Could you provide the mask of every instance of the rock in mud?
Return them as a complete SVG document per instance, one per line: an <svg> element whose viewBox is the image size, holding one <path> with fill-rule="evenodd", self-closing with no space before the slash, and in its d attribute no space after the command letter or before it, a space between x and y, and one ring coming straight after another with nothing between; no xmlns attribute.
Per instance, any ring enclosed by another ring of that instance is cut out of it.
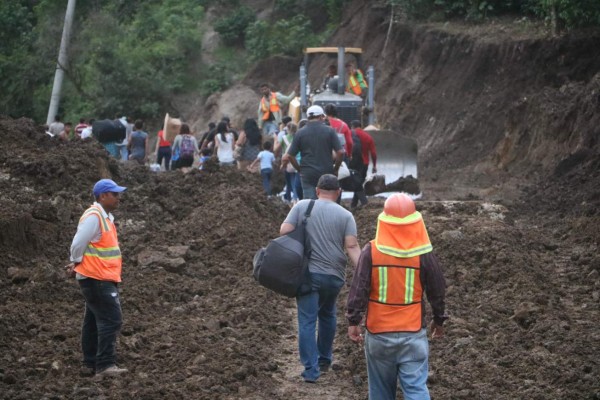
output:
<svg viewBox="0 0 600 400"><path fill-rule="evenodd" d="M20 284L26 282L30 279L31 275L30 272L24 269L20 268L13 267L9 267L7 271L8 278L10 279L13 284Z"/></svg>
<svg viewBox="0 0 600 400"><path fill-rule="evenodd" d="M182 273L186 266L186 262L184 258L178 257L179 258L167 259L163 260L162 266L166 271L174 273Z"/></svg>
<svg viewBox="0 0 600 400"><path fill-rule="evenodd" d="M185 258L190 248L190 246L180 245L176 245L178 246L169 246L167 250L170 257L176 257L174 258L180 257Z"/></svg>

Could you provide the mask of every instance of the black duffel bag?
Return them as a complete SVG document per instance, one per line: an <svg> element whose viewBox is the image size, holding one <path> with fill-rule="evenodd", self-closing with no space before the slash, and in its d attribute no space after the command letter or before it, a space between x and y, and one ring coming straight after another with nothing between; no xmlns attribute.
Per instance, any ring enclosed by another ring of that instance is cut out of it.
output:
<svg viewBox="0 0 600 400"><path fill-rule="evenodd" d="M301 224L295 227L294 231L270 241L267 247L259 249L253 259L253 275L259 284L279 294L289 297L294 297L310 290L310 279L308 269L308 264L311 250L310 241L305 232L307 222L315 202L311 199Z"/></svg>
<svg viewBox="0 0 600 400"><path fill-rule="evenodd" d="M126 137L126 127L118 120L101 120L99 121L94 121L92 125L92 133L97 140L102 143L115 142L122 142Z"/></svg>
<svg viewBox="0 0 600 400"><path fill-rule="evenodd" d="M350 169L350 176L339 180L340 187L345 191L354 192L363 190L363 180L361 174L357 171L353 169Z"/></svg>

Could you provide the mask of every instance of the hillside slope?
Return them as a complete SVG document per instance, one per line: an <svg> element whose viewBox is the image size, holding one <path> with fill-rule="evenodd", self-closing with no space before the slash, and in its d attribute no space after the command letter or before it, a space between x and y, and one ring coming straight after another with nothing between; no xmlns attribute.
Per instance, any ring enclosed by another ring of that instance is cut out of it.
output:
<svg viewBox="0 0 600 400"><path fill-rule="evenodd" d="M376 114L379 125L415 139L419 145L419 175L426 188L465 188L458 194L509 199L519 199L522 187L557 178L555 171L559 164L582 169L597 177L594 166L599 157L600 117L600 58L596 51L600 46L600 32L594 31L553 38L540 34L539 30L513 21L496 21L484 26L457 24L395 24L387 47L384 51L389 19L388 9L374 2L356 0L345 11L342 23L325 45L363 47L365 64L374 65L376 76ZM256 116L257 86L262 81L272 82L278 90L286 92L294 87L301 59L276 57L257 64L241 82L250 90L237 87L209 99L203 111L197 115L197 126L202 127L210 120L232 112L239 123L245 118ZM314 85L320 82L329 60L322 58L311 63L309 79ZM587 199L594 197L599 187L595 186ZM238 100L233 108L231 98Z"/></svg>

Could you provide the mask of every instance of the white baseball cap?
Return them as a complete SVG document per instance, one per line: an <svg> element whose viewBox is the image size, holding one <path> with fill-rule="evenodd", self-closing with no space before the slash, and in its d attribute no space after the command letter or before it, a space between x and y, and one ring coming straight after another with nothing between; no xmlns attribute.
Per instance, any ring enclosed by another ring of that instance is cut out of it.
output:
<svg viewBox="0 0 600 400"><path fill-rule="evenodd" d="M315 117L324 115L324 113L323 108L317 105L313 105L307 109L307 116L310 117Z"/></svg>

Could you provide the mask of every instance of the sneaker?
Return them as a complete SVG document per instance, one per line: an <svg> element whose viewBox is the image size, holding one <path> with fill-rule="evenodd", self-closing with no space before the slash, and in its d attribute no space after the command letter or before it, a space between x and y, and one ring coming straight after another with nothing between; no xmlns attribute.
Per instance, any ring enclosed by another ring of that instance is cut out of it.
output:
<svg viewBox="0 0 600 400"><path fill-rule="evenodd" d="M327 363L321 363L320 362L319 367L321 373L325 373L329 371L331 364Z"/></svg>
<svg viewBox="0 0 600 400"><path fill-rule="evenodd" d="M124 368L120 368L115 365L113 365L101 371L96 373L97 378L98 377L111 376L116 376L128 372L128 370Z"/></svg>
<svg viewBox="0 0 600 400"><path fill-rule="evenodd" d="M313 377L315 376L307 376L306 371L305 371L301 373L302 379L303 377L304 382L309 383L316 383L316 382L319 377L320 376Z"/></svg>

